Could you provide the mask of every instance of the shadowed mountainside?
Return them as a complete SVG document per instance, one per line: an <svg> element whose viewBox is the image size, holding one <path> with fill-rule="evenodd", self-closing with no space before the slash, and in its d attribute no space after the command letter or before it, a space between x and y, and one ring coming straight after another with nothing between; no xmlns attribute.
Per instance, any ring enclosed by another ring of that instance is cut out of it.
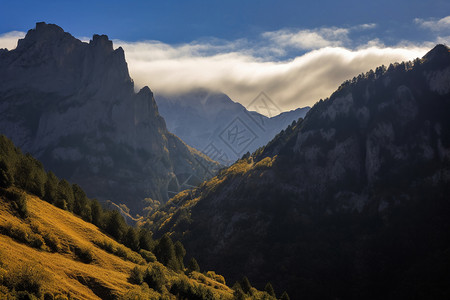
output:
<svg viewBox="0 0 450 300"><path fill-rule="evenodd" d="M147 225L159 234L169 232L183 241L188 252L198 254L199 262L208 267L213 266L232 281L244 272L259 286L272 277L275 289L286 289L294 299L384 299L413 298L441 299L449 296L450 234L450 202L450 51L446 46L438 45L421 59L410 62L381 67L346 82L328 99L319 101L305 117L283 131L264 147L237 162L197 188L177 195L163 209L148 216Z"/></svg>

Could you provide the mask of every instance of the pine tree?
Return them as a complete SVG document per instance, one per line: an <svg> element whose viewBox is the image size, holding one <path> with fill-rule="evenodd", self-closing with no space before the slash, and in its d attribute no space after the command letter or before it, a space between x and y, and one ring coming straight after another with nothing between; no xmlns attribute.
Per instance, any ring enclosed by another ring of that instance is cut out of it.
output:
<svg viewBox="0 0 450 300"><path fill-rule="evenodd" d="M126 234L127 226L122 216L117 210L112 210L114 211L109 212L106 218L105 222L106 222L105 226L106 226L105 230L115 239L119 242L123 240L124 235Z"/></svg>
<svg viewBox="0 0 450 300"><path fill-rule="evenodd" d="M179 264L176 257L174 244L168 234L165 234L159 241L157 245L156 244L154 253L158 260L159 261L164 265L174 270L178 271L179 269Z"/></svg>
<svg viewBox="0 0 450 300"><path fill-rule="evenodd" d="M186 251L184 247L180 241L177 241L174 245L176 258L178 263L178 267L180 270L184 269L184 258L186 254Z"/></svg>
<svg viewBox="0 0 450 300"><path fill-rule="evenodd" d="M43 199L52 204L56 203L57 197L59 179L55 176L53 172L49 171L47 175L47 179L44 185L44 195Z"/></svg>
<svg viewBox="0 0 450 300"><path fill-rule="evenodd" d="M245 276L244 276L241 281L240 284L244 293L248 294L251 293L251 289L252 287L250 283L248 278Z"/></svg>
<svg viewBox="0 0 450 300"><path fill-rule="evenodd" d="M195 258L192 257L189 261L188 265L187 266L188 271L190 272L197 271L195 272L200 272L200 268Z"/></svg>
<svg viewBox="0 0 450 300"><path fill-rule="evenodd" d="M135 251L139 251L139 239L138 235L136 231L133 227L129 227L125 235L124 240L124 244L128 247Z"/></svg>
<svg viewBox="0 0 450 300"><path fill-rule="evenodd" d="M280 300L290 300L290 298L286 291L285 290L281 296Z"/></svg>
<svg viewBox="0 0 450 300"><path fill-rule="evenodd" d="M0 187L4 188L8 188L9 187L14 183L14 179L10 169L4 160L1 160L0 163Z"/></svg>
<svg viewBox="0 0 450 300"><path fill-rule="evenodd" d="M275 297L276 297L275 291L274 291L273 287L270 282L268 282L265 287L265 290L270 296Z"/></svg>

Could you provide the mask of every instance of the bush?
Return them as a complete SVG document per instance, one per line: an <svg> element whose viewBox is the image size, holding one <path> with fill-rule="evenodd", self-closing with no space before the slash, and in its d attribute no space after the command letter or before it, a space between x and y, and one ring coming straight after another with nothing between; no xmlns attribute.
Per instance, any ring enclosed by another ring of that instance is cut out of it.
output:
<svg viewBox="0 0 450 300"><path fill-rule="evenodd" d="M151 252L143 249L142 248L139 252L142 257L148 262L155 262L157 261L156 256Z"/></svg>
<svg viewBox="0 0 450 300"><path fill-rule="evenodd" d="M134 284L138 284L139 285L143 283L144 273L138 266L135 266L131 271L129 279L130 282Z"/></svg>
<svg viewBox="0 0 450 300"><path fill-rule="evenodd" d="M27 217L28 215L27 202L26 196L24 192L19 192L15 191L5 190L1 189L3 190L0 190L1 194L7 198L5 199L7 199L12 202L12 206L17 213L23 218Z"/></svg>
<svg viewBox="0 0 450 300"><path fill-rule="evenodd" d="M163 271L161 267L157 265L155 265L150 269L148 268L145 272L144 277L143 279L145 283L147 283L149 287L157 291L162 292L163 288L167 281L167 280Z"/></svg>
<svg viewBox="0 0 450 300"><path fill-rule="evenodd" d="M46 245L48 246L51 251L55 252L59 252L61 251L61 247L59 239L53 234L47 232L42 235Z"/></svg>
<svg viewBox="0 0 450 300"><path fill-rule="evenodd" d="M182 277L181 279L175 282L172 286L170 292L175 295L176 295L182 299L203 300L210 299L214 299L213 293L207 288L201 285L189 282L189 281L186 277Z"/></svg>
<svg viewBox="0 0 450 300"><path fill-rule="evenodd" d="M225 284L225 280L223 276L215 273L214 271L208 271L206 274L206 276L222 284Z"/></svg>
<svg viewBox="0 0 450 300"><path fill-rule="evenodd" d="M10 271L7 280L7 286L11 289L18 291L26 291L35 295L40 296L42 284L47 280L48 276L42 266L37 263L27 262L20 265L15 269Z"/></svg>
<svg viewBox="0 0 450 300"><path fill-rule="evenodd" d="M94 256L92 251L90 248L82 247L75 247L74 252L79 259L83 262L86 263L90 263L94 260Z"/></svg>

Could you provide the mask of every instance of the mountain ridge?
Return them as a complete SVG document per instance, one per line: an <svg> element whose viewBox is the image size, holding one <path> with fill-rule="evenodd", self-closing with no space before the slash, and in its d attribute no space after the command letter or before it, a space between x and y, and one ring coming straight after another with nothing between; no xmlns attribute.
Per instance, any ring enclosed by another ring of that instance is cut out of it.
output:
<svg viewBox="0 0 450 300"><path fill-rule="evenodd" d="M168 232L184 241L187 251L199 253L199 261L206 266L214 265L220 272L233 279L239 277L241 271L233 266L242 266L252 282L262 285L268 275L277 280L271 281L277 289L286 289L294 298L313 299L386 299L407 298L419 295L436 299L449 293L448 289L439 287L450 275L438 265L449 265L445 253L450 247L448 236L450 225L445 216L450 210L448 199L450 176L450 123L447 116L450 111L450 55L446 46L437 46L421 59L377 68L343 83L329 98L316 103L306 116L284 130L265 146L240 160L197 188L177 195L160 211L149 216L147 226L157 233ZM432 294L423 286L433 286Z"/></svg>

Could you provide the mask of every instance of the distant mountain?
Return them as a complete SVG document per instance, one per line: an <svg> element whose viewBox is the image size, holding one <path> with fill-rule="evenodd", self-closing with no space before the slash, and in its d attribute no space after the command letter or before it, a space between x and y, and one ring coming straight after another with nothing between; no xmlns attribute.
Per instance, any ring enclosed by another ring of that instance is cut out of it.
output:
<svg viewBox="0 0 450 300"><path fill-rule="evenodd" d="M242 105L233 101L225 94L201 89L174 96L160 96L156 99L160 113L166 121L168 129L179 137L189 145L209 155L223 164L229 165L241 157L245 153L254 151L258 148L268 143L274 136L293 122L304 117L310 108L306 107L283 113L276 108L272 113L279 114L270 118L256 111L249 111ZM246 138L239 141L233 142L233 130L243 131L247 132ZM255 98L256 102L263 99ZM261 105L267 103L254 103ZM257 108L257 104L252 107ZM264 111L264 106L260 111Z"/></svg>
<svg viewBox="0 0 450 300"><path fill-rule="evenodd" d="M193 184L200 182L209 176L218 165L198 151L188 146L167 130L164 120L160 115L152 93L148 87L144 87L136 94L130 77L122 48L115 49L106 35L95 35L89 43L82 42L54 24L36 23L36 29L29 30L24 39L19 40L17 49L0 52L0 132L13 140L16 145L40 159L48 169L52 170L58 175L80 184L90 196L125 204L136 214L146 205L141 201L147 197L163 202L169 200L169 190L176 190L180 188L178 183L190 178Z"/></svg>
<svg viewBox="0 0 450 300"><path fill-rule="evenodd" d="M232 281L245 272L258 287L272 277L275 290L287 290L293 299L442 299L450 296L450 197L450 49L439 44L421 59L410 62L381 67L346 82L328 99L316 103L306 116L282 132L263 148L237 162L198 188L180 193L160 211L150 216L146 224L158 234L169 232L182 239L189 253L196 253L204 266L213 267Z"/></svg>

